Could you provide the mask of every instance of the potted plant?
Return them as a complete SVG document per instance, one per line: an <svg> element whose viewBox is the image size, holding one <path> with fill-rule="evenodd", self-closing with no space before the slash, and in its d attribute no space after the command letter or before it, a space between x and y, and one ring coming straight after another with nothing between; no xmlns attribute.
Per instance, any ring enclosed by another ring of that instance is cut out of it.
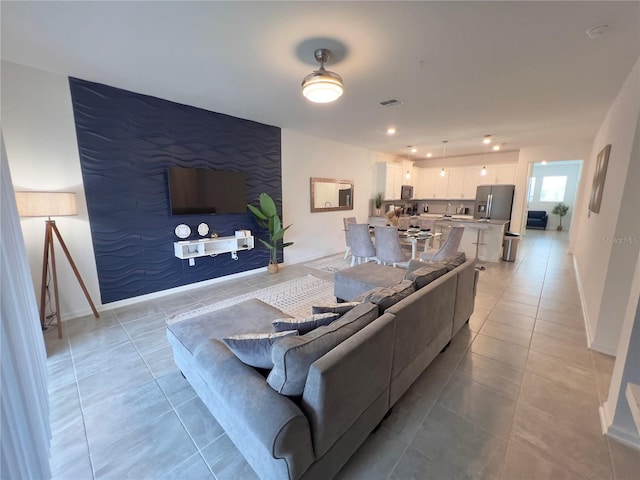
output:
<svg viewBox="0 0 640 480"><path fill-rule="evenodd" d="M374 199L375 205L375 216L381 216L381 210L383 198L383 192L379 192L375 195Z"/></svg>
<svg viewBox="0 0 640 480"><path fill-rule="evenodd" d="M285 232L291 225L283 228L281 221L277 213L276 205L271 197L265 193L261 193L259 199L260 206L258 207L248 204L247 206L261 227L268 229L269 235L268 241L262 239L258 239L270 252L270 259L267 268L270 273L277 273L279 270L277 254L279 248L284 248L293 244L293 242L284 242L283 237Z"/></svg>
<svg viewBox="0 0 640 480"><path fill-rule="evenodd" d="M552 209L552 214L560 216L559 217L559 224L557 228L558 232L563 230L562 223L562 217L566 215L569 209L569 206L568 206L562 202L560 202L554 206L553 211Z"/></svg>

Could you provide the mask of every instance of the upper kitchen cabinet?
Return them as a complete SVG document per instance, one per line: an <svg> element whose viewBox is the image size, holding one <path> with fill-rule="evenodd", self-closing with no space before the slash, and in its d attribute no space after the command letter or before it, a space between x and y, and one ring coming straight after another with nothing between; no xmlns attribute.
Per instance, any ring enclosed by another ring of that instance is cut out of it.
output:
<svg viewBox="0 0 640 480"><path fill-rule="evenodd" d="M513 184L515 180L516 166L514 165L500 165L496 166L492 166L486 167L486 175L482 177L479 183L484 185L501 184Z"/></svg>
<svg viewBox="0 0 640 480"><path fill-rule="evenodd" d="M377 182L378 191L383 191L385 199L392 200L400 199L401 195L401 187L405 182L402 165L391 163L378 163Z"/></svg>
<svg viewBox="0 0 640 480"><path fill-rule="evenodd" d="M414 194L414 198L431 199L446 199L448 194L448 177L440 175L441 169L439 168L424 168L420 169L416 169L419 173L420 178L418 194Z"/></svg>

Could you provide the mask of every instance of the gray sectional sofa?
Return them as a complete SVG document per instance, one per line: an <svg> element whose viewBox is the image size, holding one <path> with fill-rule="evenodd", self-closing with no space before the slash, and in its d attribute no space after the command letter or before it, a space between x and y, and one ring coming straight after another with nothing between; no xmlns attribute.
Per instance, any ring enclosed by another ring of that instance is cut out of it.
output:
<svg viewBox="0 0 640 480"><path fill-rule="evenodd" d="M284 313L258 300L249 300L240 304L168 326L167 333L177 365L251 466L262 479L328 479L334 476L382 420L390 409L471 316L475 297L476 273L473 259L456 266L440 269L440 276L424 286L405 270L379 265L365 267L388 280L385 285L377 285L373 292L360 292L362 302L328 325L317 328L304 335L280 338L272 347L273 370L268 371L255 368L240 361L220 339L231 334L270 331L273 319L287 317ZM360 265L342 272L359 273ZM400 282L405 274L414 278Z"/></svg>

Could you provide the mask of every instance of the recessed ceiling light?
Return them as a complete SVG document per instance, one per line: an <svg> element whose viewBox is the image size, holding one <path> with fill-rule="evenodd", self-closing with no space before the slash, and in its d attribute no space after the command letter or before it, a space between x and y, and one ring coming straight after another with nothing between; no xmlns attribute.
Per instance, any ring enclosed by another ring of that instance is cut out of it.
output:
<svg viewBox="0 0 640 480"><path fill-rule="evenodd" d="M417 153L417 151L418 151L416 147L412 147L411 149L411 153Z"/></svg>
<svg viewBox="0 0 640 480"><path fill-rule="evenodd" d="M495 151L499 151L501 147L499 146L501 145L497 145L497 144L495 145L491 148Z"/></svg>
<svg viewBox="0 0 640 480"><path fill-rule="evenodd" d="M432 153L430 152L429 151L426 155L427 158L431 158L432 157Z"/></svg>
<svg viewBox="0 0 640 480"><path fill-rule="evenodd" d="M487 145L491 143L491 135L485 135L483 139L483 144Z"/></svg>
<svg viewBox="0 0 640 480"><path fill-rule="evenodd" d="M394 135L396 132L397 131L395 127L389 127L387 130L387 134L390 135Z"/></svg>

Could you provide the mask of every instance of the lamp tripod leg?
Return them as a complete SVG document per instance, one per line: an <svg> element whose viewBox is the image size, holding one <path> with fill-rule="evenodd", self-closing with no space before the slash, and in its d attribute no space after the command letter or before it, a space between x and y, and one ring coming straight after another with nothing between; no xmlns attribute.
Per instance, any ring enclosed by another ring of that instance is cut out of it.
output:
<svg viewBox="0 0 640 480"><path fill-rule="evenodd" d="M58 339L62 338L62 325L60 312L59 299L59 294L57 278L57 274L55 258L55 254L52 235L50 233L49 238L49 243L51 262L51 269L53 281L54 289L55 309L56 323L58 331ZM55 228L55 224L52 224L53 228Z"/></svg>
<svg viewBox="0 0 640 480"><path fill-rule="evenodd" d="M42 270L42 277L40 301L40 309L39 311L40 315L41 327L44 331L45 325L45 308L47 284L47 279L49 260L49 249L51 241L51 227L48 220L46 224Z"/></svg>
<svg viewBox="0 0 640 480"><path fill-rule="evenodd" d="M89 304L92 310L93 314L95 318L99 318L99 314L94 304L78 270L62 237L54 222L52 225L52 229L55 233L62 248L67 258L78 281Z"/></svg>

